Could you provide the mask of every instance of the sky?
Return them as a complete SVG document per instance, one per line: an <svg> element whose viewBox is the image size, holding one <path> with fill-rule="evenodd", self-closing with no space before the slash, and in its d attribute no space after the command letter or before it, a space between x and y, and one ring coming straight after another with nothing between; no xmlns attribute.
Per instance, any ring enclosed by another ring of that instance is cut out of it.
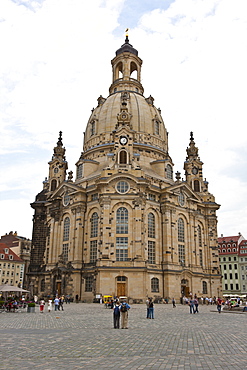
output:
<svg viewBox="0 0 247 370"><path fill-rule="evenodd" d="M203 166L203 175L209 183L209 190L216 198L216 202L221 205L218 215L218 235L231 236L240 233L247 239L247 132L246 128L247 114L247 23L246 0L134 0L0 0L0 7L0 169L0 236L15 230L20 235L31 239L33 210L30 205L43 187L43 181L48 175L48 166L61 129L69 170L75 172L75 165L83 149L83 134L92 109L97 105L97 98L101 95L106 98L112 81L111 60L125 39L125 29L129 27L129 39L143 61L142 77L145 98L152 94L156 108L161 108L162 116L169 134L169 152L174 164L174 173L178 171L184 176L183 164L186 158L186 151L192 130Z"/></svg>

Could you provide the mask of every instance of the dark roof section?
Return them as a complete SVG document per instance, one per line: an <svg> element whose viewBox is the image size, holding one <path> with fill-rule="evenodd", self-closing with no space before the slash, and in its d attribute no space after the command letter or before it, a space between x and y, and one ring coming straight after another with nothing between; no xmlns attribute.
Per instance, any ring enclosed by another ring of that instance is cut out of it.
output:
<svg viewBox="0 0 247 370"><path fill-rule="evenodd" d="M129 42L128 36L126 36L125 42L121 47L121 48L116 51L116 56L124 52L128 52L134 54L134 55L138 56L138 51L135 49L133 47Z"/></svg>

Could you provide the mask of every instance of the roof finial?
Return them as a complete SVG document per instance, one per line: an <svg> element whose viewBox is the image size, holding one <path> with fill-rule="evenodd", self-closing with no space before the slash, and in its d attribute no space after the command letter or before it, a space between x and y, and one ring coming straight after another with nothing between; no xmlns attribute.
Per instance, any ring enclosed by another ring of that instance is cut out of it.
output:
<svg viewBox="0 0 247 370"><path fill-rule="evenodd" d="M126 28L125 33L126 36L125 43L129 43L128 34L129 28Z"/></svg>
<svg viewBox="0 0 247 370"><path fill-rule="evenodd" d="M193 132L191 130L190 135L190 140L193 141L194 140L193 136Z"/></svg>
<svg viewBox="0 0 247 370"><path fill-rule="evenodd" d="M60 131L59 134L58 143L57 141L57 146L63 146L62 139L62 131Z"/></svg>

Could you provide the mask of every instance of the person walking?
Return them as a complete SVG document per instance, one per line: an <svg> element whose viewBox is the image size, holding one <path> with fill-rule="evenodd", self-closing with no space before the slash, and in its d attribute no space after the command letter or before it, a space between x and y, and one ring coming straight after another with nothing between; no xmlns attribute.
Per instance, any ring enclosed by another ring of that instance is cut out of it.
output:
<svg viewBox="0 0 247 370"><path fill-rule="evenodd" d="M190 314L195 313L194 306L194 299L192 298L190 298L189 302L190 310Z"/></svg>
<svg viewBox="0 0 247 370"><path fill-rule="evenodd" d="M42 298L40 301L40 312L43 313L44 311L45 302Z"/></svg>
<svg viewBox="0 0 247 370"><path fill-rule="evenodd" d="M172 298L173 309L174 308L176 308L176 302L174 298Z"/></svg>
<svg viewBox="0 0 247 370"><path fill-rule="evenodd" d="M64 296L61 296L59 299L59 311L61 307L62 311L64 310L63 307L64 300Z"/></svg>
<svg viewBox="0 0 247 370"><path fill-rule="evenodd" d="M55 310L55 311L59 310L60 312L59 299L57 296L54 300Z"/></svg>
<svg viewBox="0 0 247 370"><path fill-rule="evenodd" d="M198 308L199 302L197 298L194 299L195 310L194 308L194 313L199 313Z"/></svg>
<svg viewBox="0 0 247 370"><path fill-rule="evenodd" d="M217 307L218 313L221 313L222 304L222 300L219 296L218 298L217 301Z"/></svg>
<svg viewBox="0 0 247 370"><path fill-rule="evenodd" d="M146 301L147 310L147 314L146 318L149 319L149 305L150 301L149 297Z"/></svg>
<svg viewBox="0 0 247 370"><path fill-rule="evenodd" d="M50 298L48 301L48 311L49 313L52 309L52 301Z"/></svg>
<svg viewBox="0 0 247 370"><path fill-rule="evenodd" d="M121 303L119 310L120 308L121 316L121 328L124 329L128 329L128 312L130 308L130 307L126 301L125 299L122 304Z"/></svg>
<svg viewBox="0 0 247 370"><path fill-rule="evenodd" d="M150 298L149 307L149 317L150 319L154 319L154 304L152 298Z"/></svg>
<svg viewBox="0 0 247 370"><path fill-rule="evenodd" d="M119 303L117 302L116 302L114 307L113 310L113 319L114 327L115 329L119 329L120 315Z"/></svg>

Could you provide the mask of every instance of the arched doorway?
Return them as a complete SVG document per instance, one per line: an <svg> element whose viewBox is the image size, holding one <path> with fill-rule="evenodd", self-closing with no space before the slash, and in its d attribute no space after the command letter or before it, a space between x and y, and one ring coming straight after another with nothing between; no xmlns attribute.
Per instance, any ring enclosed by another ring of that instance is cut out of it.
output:
<svg viewBox="0 0 247 370"><path fill-rule="evenodd" d="M186 296L184 297L189 297L189 293L190 291L189 287L189 283L187 279L182 279L181 282L181 295L182 297Z"/></svg>

